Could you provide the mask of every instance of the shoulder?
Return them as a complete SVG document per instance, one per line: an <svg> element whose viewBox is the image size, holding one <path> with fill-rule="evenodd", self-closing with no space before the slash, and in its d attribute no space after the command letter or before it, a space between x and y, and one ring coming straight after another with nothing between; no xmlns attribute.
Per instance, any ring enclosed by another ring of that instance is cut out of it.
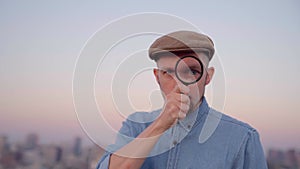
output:
<svg viewBox="0 0 300 169"><path fill-rule="evenodd" d="M258 131L255 128L248 124L244 122L225 114L221 113L222 117L220 118L220 122L218 125L216 132L216 139L218 140L222 140L222 142L227 143L228 143L228 148L231 153L232 151L232 157L237 157L239 153L242 153L251 149L253 149L253 151L261 151L261 145Z"/></svg>
<svg viewBox="0 0 300 169"><path fill-rule="evenodd" d="M256 132L256 129L254 128L250 125L233 117L230 116L216 110L211 108L209 114L211 114L217 118L220 118L219 122L219 127L224 128L228 130L238 130L242 132Z"/></svg>
<svg viewBox="0 0 300 169"><path fill-rule="evenodd" d="M159 115L161 111L161 109L158 109L160 110L156 110L151 112L136 112L128 116L127 120L131 121L135 123L150 123L154 121Z"/></svg>
<svg viewBox="0 0 300 169"><path fill-rule="evenodd" d="M263 153L263 148L261 143L259 134L257 130L250 125L246 123L236 119L228 115L223 114L222 117L222 122L223 126L227 126L228 131L228 135L230 138L231 145L229 146L233 153L232 152L232 156L234 159L234 168L239 168L239 166L244 166L246 162L249 168L263 168L267 169L264 152Z"/></svg>
<svg viewBox="0 0 300 169"><path fill-rule="evenodd" d="M155 110L157 111L149 112L136 112L128 116L126 120L124 121L122 126L121 131L125 131L130 132L132 136L136 136L149 126L159 115L161 111L159 110Z"/></svg>
<svg viewBox="0 0 300 169"><path fill-rule="evenodd" d="M230 116L222 113L215 110L212 110L216 112L214 113L218 113L222 116L218 116L221 117L216 131L217 131L218 135L225 139L226 140L227 138L230 142L238 144L243 144L252 138L258 138L259 136L259 134L257 130L253 127L247 123L244 122Z"/></svg>
<svg viewBox="0 0 300 169"><path fill-rule="evenodd" d="M242 130L250 132L256 132L256 129L254 128L250 125L249 124L239 120L235 118L228 115L222 113L222 115L221 122L225 125Z"/></svg>

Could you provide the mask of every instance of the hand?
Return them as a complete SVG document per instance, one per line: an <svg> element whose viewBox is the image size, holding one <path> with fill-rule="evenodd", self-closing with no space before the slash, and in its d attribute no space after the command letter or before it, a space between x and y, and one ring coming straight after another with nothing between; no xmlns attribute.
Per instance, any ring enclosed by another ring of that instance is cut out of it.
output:
<svg viewBox="0 0 300 169"><path fill-rule="evenodd" d="M159 125L164 131L176 124L179 119L184 119L190 108L190 99L188 95L189 91L188 87L183 85L181 86L177 85L172 92L165 96L165 104L163 110L161 114L156 121Z"/></svg>

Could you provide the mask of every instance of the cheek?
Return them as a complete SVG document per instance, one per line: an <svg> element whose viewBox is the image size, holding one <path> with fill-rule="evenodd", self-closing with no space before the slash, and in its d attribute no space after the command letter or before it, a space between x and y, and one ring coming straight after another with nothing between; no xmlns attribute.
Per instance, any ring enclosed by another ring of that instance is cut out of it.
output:
<svg viewBox="0 0 300 169"><path fill-rule="evenodd" d="M199 88L196 86L191 88L190 89L190 93L191 101L195 102L200 99L201 92Z"/></svg>
<svg viewBox="0 0 300 169"><path fill-rule="evenodd" d="M205 85L203 81L199 81L197 84L190 86L190 96L193 102L198 102L201 97L203 96L204 92Z"/></svg>
<svg viewBox="0 0 300 169"><path fill-rule="evenodd" d="M160 85L161 90L165 96L166 95L167 95L172 92L176 84L174 83L171 82L173 81L163 81L165 82L161 82Z"/></svg>

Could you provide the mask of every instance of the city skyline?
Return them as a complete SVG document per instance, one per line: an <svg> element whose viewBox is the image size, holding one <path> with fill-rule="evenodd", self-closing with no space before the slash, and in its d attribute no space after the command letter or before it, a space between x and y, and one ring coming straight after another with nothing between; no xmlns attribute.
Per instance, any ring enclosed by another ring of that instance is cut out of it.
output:
<svg viewBox="0 0 300 169"><path fill-rule="evenodd" d="M78 137L71 139L68 144L58 143L47 144L39 142L39 135L35 133L31 133L26 135L23 139L16 143L9 141L7 137L3 136L0 136L0 169L5 168L17 169L22 168L28 168L32 169L44 167L42 168L65 168L69 167L76 168L95 168L100 158L104 152L104 150L96 145L92 145L84 146L82 143L82 138ZM298 169L300 166L300 149L291 149L285 150L273 149L269 149L266 153L267 164L269 169L278 169L283 168Z"/></svg>
<svg viewBox="0 0 300 169"><path fill-rule="evenodd" d="M24 137L23 140L16 143L11 142L4 136L0 136L0 169L8 168L13 169L20 169L18 168L26 169L55 168L76 168L80 169L83 168L90 169L95 168L101 155L103 155L104 150L95 145L83 146L81 137L77 137L65 144L60 143L44 144L39 143L39 135L32 133Z"/></svg>

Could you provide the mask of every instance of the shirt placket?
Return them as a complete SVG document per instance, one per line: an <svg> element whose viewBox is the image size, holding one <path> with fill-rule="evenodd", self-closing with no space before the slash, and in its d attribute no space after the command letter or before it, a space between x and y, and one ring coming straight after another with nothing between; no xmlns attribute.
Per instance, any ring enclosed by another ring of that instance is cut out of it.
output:
<svg viewBox="0 0 300 169"><path fill-rule="evenodd" d="M170 144L171 149L169 150L167 166L167 169L176 169L177 167L178 157L179 153L178 153L180 149L180 144L178 144L180 140L180 133L181 128L179 124L176 124L173 129L172 134L172 141L170 142L171 146Z"/></svg>
<svg viewBox="0 0 300 169"><path fill-rule="evenodd" d="M179 144L190 131L196 120L198 113L198 108L197 110L193 112L194 113L188 115L186 119L183 119L186 121L178 121L177 123L172 129L171 133L170 148L168 156L167 167L165 168L170 169L177 169L178 167L178 162L180 154L180 145L182 144Z"/></svg>

